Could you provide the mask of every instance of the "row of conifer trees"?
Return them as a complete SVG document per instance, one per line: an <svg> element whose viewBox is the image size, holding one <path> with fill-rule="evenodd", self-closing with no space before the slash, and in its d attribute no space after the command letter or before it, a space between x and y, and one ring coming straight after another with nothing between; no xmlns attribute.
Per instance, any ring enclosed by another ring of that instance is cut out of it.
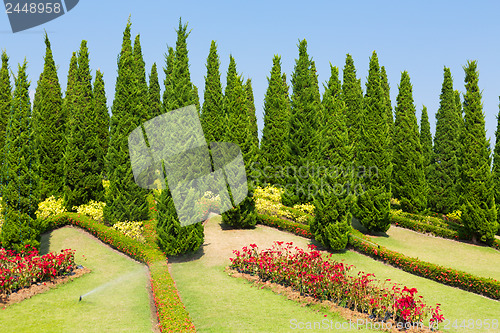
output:
<svg viewBox="0 0 500 333"><path fill-rule="evenodd" d="M104 218L107 223L148 219L146 196L148 192L135 184L129 158L128 134L144 122L168 111L194 104L198 110L207 142L233 142L241 147L250 182L250 190L257 185L274 184L284 187L283 202L288 205L313 202L316 209L311 229L321 243L336 250L345 247L352 217L357 218L369 231L386 231L389 227L390 197L399 199L403 210L410 212L433 211L443 213L461 209L464 222L472 236L490 242L498 229L495 199L500 201L500 152L495 149L493 171L491 171L491 152L486 137L476 61L471 61L464 67L466 92L462 97L453 87L450 70L445 67L440 107L436 114L436 132L433 143L426 107L422 109L420 129L417 123L409 74L402 72L394 113L385 68L379 66L377 54L372 53L365 93L357 76L352 57L347 55L341 83L338 67L331 66L331 74L321 97L315 63L307 53L307 41L299 42L299 54L291 79L291 92L281 68L281 58L275 55L264 101L264 130L259 143L251 79L245 80L237 73L235 60L231 55L224 93L221 84L220 63L216 45L212 40L207 60L203 106L199 102L198 90L190 78L187 44L188 26L179 21L175 48L169 47L166 56L164 88L162 99L156 64L152 65L148 82L138 34L132 43L130 19L123 34L122 48L118 58L118 74L110 117L107 109L102 72L98 70L93 84L86 40L71 58L66 91L63 98L49 41L45 35L46 52L44 69L38 81L32 109L30 103L26 61L19 67L12 92L7 55L3 51L0 75L0 151L2 158L2 189L4 224L0 237L3 247L15 247L38 242L35 212L39 202L53 195L62 196L67 210L92 200L105 201ZM199 223L185 227L180 225L170 193L166 189L157 200L159 243L169 255L197 249L203 242L203 226ZM236 227L250 227L256 224L255 205L251 195L239 205L223 215L224 222ZM110 179L110 187L105 195L102 178Z"/></svg>

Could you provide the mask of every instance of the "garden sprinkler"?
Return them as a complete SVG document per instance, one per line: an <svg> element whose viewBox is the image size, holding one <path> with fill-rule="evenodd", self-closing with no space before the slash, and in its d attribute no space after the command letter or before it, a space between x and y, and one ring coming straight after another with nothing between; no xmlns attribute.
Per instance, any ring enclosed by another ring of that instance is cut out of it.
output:
<svg viewBox="0 0 500 333"><path fill-rule="evenodd" d="M79 299L80 302L82 300L82 296L80 296Z"/></svg>

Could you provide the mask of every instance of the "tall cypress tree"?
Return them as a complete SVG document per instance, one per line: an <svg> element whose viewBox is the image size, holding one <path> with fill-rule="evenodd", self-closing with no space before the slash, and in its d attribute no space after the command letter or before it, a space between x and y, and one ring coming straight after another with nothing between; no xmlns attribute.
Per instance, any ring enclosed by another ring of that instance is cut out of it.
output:
<svg viewBox="0 0 500 333"><path fill-rule="evenodd" d="M264 100L264 125L260 149L260 158L263 172L261 181L267 183L285 185L281 175L277 172L279 168L283 169L288 159L288 147L287 142L289 134L289 128L290 106L288 98L288 87L281 72L281 57L275 54L273 61L270 77L268 77L268 86Z"/></svg>
<svg viewBox="0 0 500 333"><path fill-rule="evenodd" d="M396 113L396 117L394 126L393 155L392 192L394 197L400 199L402 210L413 213L421 211L426 208L427 200L427 189L423 161L423 155L415 111L412 92L412 87L408 73L405 70L401 75L401 81L399 87L399 92L397 98Z"/></svg>
<svg viewBox="0 0 500 333"><path fill-rule="evenodd" d="M259 142L258 135L258 128L257 124L256 111L255 107L253 90L252 86L251 79L247 79L247 80L243 86L244 88L245 94L247 101L247 107L249 123L250 146L255 155L258 153Z"/></svg>
<svg viewBox="0 0 500 333"><path fill-rule="evenodd" d="M500 207L500 103L499 105L499 111L497 117L497 127L495 133L495 140L496 138L495 145L493 155L493 161L492 176L494 188L495 203L497 207ZM500 214L497 213L497 222L500 222ZM500 95L499 98L500 101Z"/></svg>
<svg viewBox="0 0 500 333"><path fill-rule="evenodd" d="M5 179L2 196L3 205L2 212L4 219L4 223L0 233L0 241L1 247L18 251L24 250L25 245L39 247L39 230L35 223L35 212L38 208L39 196L39 180L38 175L39 167L32 125L31 108L29 93L29 84L26 72L27 64L25 60L23 64L18 66L18 74L15 80L15 87L6 130L5 158L3 169Z"/></svg>
<svg viewBox="0 0 500 333"><path fill-rule="evenodd" d="M391 186L391 179L392 165L390 161L391 154L389 132L386 116L386 106L380 81L380 70L377 55L374 51L370 60L369 73L366 85L366 94L364 98L364 104L359 142L356 148L359 182L365 191L359 195L354 205L354 214L369 231L387 231L390 226L389 214L390 210Z"/></svg>
<svg viewBox="0 0 500 333"><path fill-rule="evenodd" d="M482 95L478 85L477 61L468 61L464 67L466 92L464 100L465 127L461 135L463 146L463 150L461 154L460 173L460 201L462 213L461 217L465 226L475 242L478 238L482 241L490 243L494 240L494 236L498 229L497 214L494 195L495 191L490 167L491 163L491 153L489 141L486 137L485 122L482 107Z"/></svg>
<svg viewBox="0 0 500 333"><path fill-rule="evenodd" d="M164 69L165 76L164 83L165 89L163 95L162 108L163 106L163 113L173 110L172 106L173 104L173 73L175 62L175 51L173 47L168 47L168 52L165 56L166 61L166 65Z"/></svg>
<svg viewBox="0 0 500 333"><path fill-rule="evenodd" d="M305 39L298 44L299 52L299 57L296 61L294 72L292 75L292 88L289 138L289 162L292 168L306 168L307 171L305 176L295 170L288 181L292 186L288 186L283 194L283 203L286 205L292 205L298 203L304 203L312 201L315 190L310 181L309 177L313 175L312 171L315 167L317 161L318 141L318 118L320 115L321 107L316 75L314 67L307 53L307 43Z"/></svg>
<svg viewBox="0 0 500 333"><path fill-rule="evenodd" d="M394 123L394 119L392 107L390 97L390 87L388 81L386 70L384 66L381 66L380 72L381 78L381 84L383 92L386 108L386 115L387 121L389 128L389 132L392 138L392 136Z"/></svg>
<svg viewBox="0 0 500 333"><path fill-rule="evenodd" d="M314 199L315 215L310 226L316 240L322 244L334 250L341 250L346 247L348 240L348 235L351 228L350 196L347 189L350 180L343 171L350 166L352 155L352 146L349 141L345 113L345 105L341 98L341 84L339 79L338 68L331 65L331 75L327 85L322 100L324 115L322 130L320 134L321 140L321 150L324 164L328 167L328 172L321 179L320 190Z"/></svg>
<svg viewBox="0 0 500 333"><path fill-rule="evenodd" d="M205 83L204 100L201 115L201 121L207 143L223 141L224 135L223 104L223 98L220 74L220 62L215 41L212 40L210 49L206 64L207 72L205 79Z"/></svg>
<svg viewBox="0 0 500 333"><path fill-rule="evenodd" d="M177 37L175 53L172 49L169 49L165 71L167 75L165 82L165 91L163 104L166 112L187 106L196 105L197 94L190 78L187 39L189 35L187 31L187 25L183 25L179 19L179 27L177 31ZM196 251L203 243L204 238L203 231L204 229L202 223L197 223L185 226L181 226L174 204L172 196L169 189L162 191L158 201L158 221L157 228L159 245L168 255L174 255L190 251Z"/></svg>
<svg viewBox="0 0 500 333"><path fill-rule="evenodd" d="M460 127L460 123L458 123L455 100L453 89L453 84L450 69L445 67L444 70L444 78L440 98L440 106L436 114L436 127L433 150L433 155L429 175L429 184L430 188L429 205L432 210L443 213L448 213L457 209L458 201L457 185L458 173L457 155L459 146L458 136Z"/></svg>
<svg viewBox="0 0 500 333"><path fill-rule="evenodd" d="M8 60L9 59L5 51L2 51L1 59L2 61L2 65L0 69L0 157L1 161L0 165L3 165L5 156L5 148L6 126L7 126L10 113L10 108L12 100L12 91L10 79ZM4 179L0 168L0 179L2 179L2 183L0 186L3 186Z"/></svg>
<svg viewBox="0 0 500 333"><path fill-rule="evenodd" d="M237 144L241 149L245 164L248 165L250 159L251 147L250 122L248 114L248 106L247 97L243 85L243 81L241 76L237 74L235 59L230 55L230 61L227 73L227 80L224 98L224 110L226 122L225 135L225 141ZM238 228L250 228L255 226L256 220L255 203L253 197L253 185L248 181L249 193L245 199L234 208L222 214L222 221L230 226Z"/></svg>
<svg viewBox="0 0 500 333"><path fill-rule="evenodd" d="M424 105L421 112L420 129L420 140L422 148L423 166L425 171L426 181L429 177L429 167L431 163L432 157L432 148L433 146L432 141L432 137L428 115L427 109Z"/></svg>
<svg viewBox="0 0 500 333"><path fill-rule="evenodd" d="M149 110L147 118L151 119L161 114L161 95L157 69L156 63L153 63L149 77L148 98L148 106Z"/></svg>
<svg viewBox="0 0 500 333"><path fill-rule="evenodd" d="M41 174L40 172L41 190L41 201L53 195L58 196L62 196L64 181L64 161L63 157L66 146L65 135L67 115L63 107L63 102L61 90L57 74L57 69L53 57L49 40L47 34L45 34L45 42L46 48L44 69L40 76L36 89L33 107L33 124L35 139L40 160Z"/></svg>
<svg viewBox="0 0 500 333"><path fill-rule="evenodd" d="M101 178L102 167L103 163L99 137L99 128L93 106L92 78L89 66L89 58L87 42L83 39L78 54L78 66L74 93L70 101L72 114L69 124L69 133L64 162L64 199L65 205L68 210L72 210L74 206L79 206L87 203L91 200L103 201L104 190Z"/></svg>
<svg viewBox="0 0 500 333"><path fill-rule="evenodd" d="M109 144L109 128L110 118L107 105L107 101L105 93L105 88L102 71L98 70L96 72L96 78L94 82L93 93L93 113L95 117L97 140L97 167L98 173L102 176L106 175L105 159Z"/></svg>
<svg viewBox="0 0 500 333"><path fill-rule="evenodd" d="M130 36L130 30L131 24L129 19L124 32L122 47L118 60L118 75L115 88L115 94L112 109L112 115L110 125L110 141L107 156L108 170L107 174L110 181L110 186L106 198L106 205L104 209L104 219L110 223L115 223L119 221L139 221L147 219L148 213L145 191L138 186L134 181L129 154L128 139L130 132L141 125L136 116L131 113L136 109L137 79L135 72L134 59Z"/></svg>
<svg viewBox="0 0 500 333"><path fill-rule="evenodd" d="M148 95L148 88L146 78L145 61L144 63L142 52L142 48L140 42L140 35L138 34L135 38L133 47L134 69L135 74L137 82L137 88L135 97L137 100L135 103L136 111L133 113L136 115L138 123L141 123L148 118L148 109L149 105L147 105Z"/></svg>
<svg viewBox="0 0 500 333"><path fill-rule="evenodd" d="M363 94L361 86L361 81L356 76L356 71L353 59L351 55L347 53L345 64L343 71L342 96L346 106L346 123L348 130L348 136L350 141L355 147L359 141L362 111L363 107ZM356 148L354 151L354 159L356 159Z"/></svg>
<svg viewBox="0 0 500 333"><path fill-rule="evenodd" d="M225 130L225 141L234 143L239 145L242 151L245 162L249 156L251 140L250 127L250 122L248 114L248 110L247 97L243 85L242 77L237 74L235 60L230 54L230 62L227 74L227 80L224 98Z"/></svg>

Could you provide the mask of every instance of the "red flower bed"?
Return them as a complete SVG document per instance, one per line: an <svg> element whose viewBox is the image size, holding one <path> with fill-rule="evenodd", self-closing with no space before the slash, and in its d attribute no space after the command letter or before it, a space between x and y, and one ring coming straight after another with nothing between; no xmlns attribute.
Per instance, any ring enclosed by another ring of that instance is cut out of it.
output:
<svg viewBox="0 0 500 333"><path fill-rule="evenodd" d="M433 308L424 303L422 296L417 296L417 289L391 283L387 280L382 282L374 278L373 274L361 272L353 274L354 266L348 265L331 260L331 255L325 260L320 252L316 250L314 245L309 245L310 249L308 253L297 247L293 247L292 243L275 242L274 247L259 252L255 244L243 248L242 252L234 250L236 257L231 259L231 268L243 273L256 275L263 281L268 281L291 287L304 295L311 296L320 300L329 300L341 306L357 311L370 314L372 319L381 320L386 320L390 318L395 321L417 323L430 316L430 322L438 323L444 320L439 308L439 304Z"/></svg>
<svg viewBox="0 0 500 333"><path fill-rule="evenodd" d="M0 248L0 293L9 294L19 289L27 287L34 283L51 280L59 275L71 272L75 266L74 255L75 251L70 249L62 250L60 254L49 253L40 257L38 250L34 248L30 249L28 244L20 254L13 251Z"/></svg>

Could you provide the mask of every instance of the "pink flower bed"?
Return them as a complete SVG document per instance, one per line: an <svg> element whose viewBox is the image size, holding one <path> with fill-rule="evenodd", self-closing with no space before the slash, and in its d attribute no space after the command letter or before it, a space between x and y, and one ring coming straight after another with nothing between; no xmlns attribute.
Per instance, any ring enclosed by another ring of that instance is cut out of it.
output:
<svg viewBox="0 0 500 333"><path fill-rule="evenodd" d="M254 243L240 251L232 251L237 256L231 259L231 268L240 272L258 276L263 281L268 281L291 287L304 295L311 296L320 300L329 300L339 305L355 311L370 314L370 318L383 321L391 319L397 322L409 322L414 323L421 322L430 317L430 322L435 324L443 321L445 317L440 313L439 304L434 307L426 305L422 296L417 295L417 289L404 286L390 282L390 280L382 281L375 279L374 274L362 272L354 273L355 266L333 261L330 256L325 259L321 252L315 250L315 245L309 245L309 252L295 246L291 243L275 242L272 248L260 251Z"/></svg>
<svg viewBox="0 0 500 333"><path fill-rule="evenodd" d="M19 289L27 287L34 283L51 280L57 276L62 274L71 272L75 266L74 255L75 251L70 249L62 250L60 254L49 253L40 257L38 250L34 248L30 249L28 245L20 254L13 251L0 248L0 293L9 294Z"/></svg>

